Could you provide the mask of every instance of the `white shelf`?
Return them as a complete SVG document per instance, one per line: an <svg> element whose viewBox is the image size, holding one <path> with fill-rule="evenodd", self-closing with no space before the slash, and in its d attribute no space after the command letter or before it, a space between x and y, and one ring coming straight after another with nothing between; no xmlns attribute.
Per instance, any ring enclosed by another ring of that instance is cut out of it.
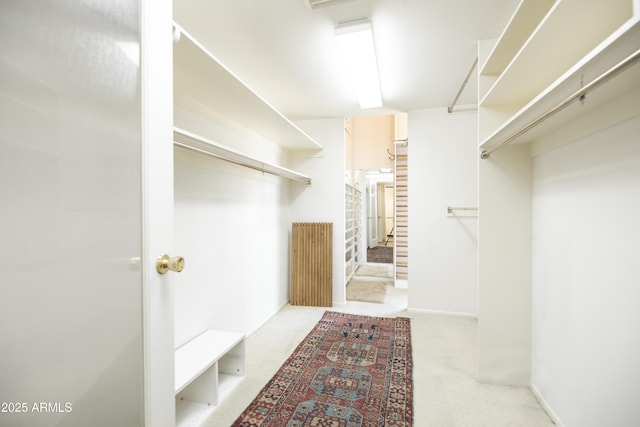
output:
<svg viewBox="0 0 640 427"><path fill-rule="evenodd" d="M227 68L217 60L215 56L175 21L174 26L181 34L180 40L174 44L174 96L177 101L184 97L194 100L220 114L230 121L287 149L294 150L323 148L319 144L274 108L269 103L248 87Z"/></svg>
<svg viewBox="0 0 640 427"><path fill-rule="evenodd" d="M488 149L499 144L516 133L523 127L535 120L630 55L640 49L640 15L635 15L586 55L578 62L516 113L489 136L481 142L481 148ZM583 104L578 102L530 131L510 141L523 143L530 142L538 136L593 110L640 86L640 65L636 64L593 92L588 93Z"/></svg>
<svg viewBox="0 0 640 427"><path fill-rule="evenodd" d="M176 427L186 427L199 426L212 414L216 407L214 406L199 402L195 402L184 400L179 400L176 404Z"/></svg>
<svg viewBox="0 0 640 427"><path fill-rule="evenodd" d="M220 401L225 400L240 383L243 379L242 376L227 374L219 374L219 395Z"/></svg>
<svg viewBox="0 0 640 427"><path fill-rule="evenodd" d="M211 330L211 328L179 348L175 352L175 394L179 393L195 379L227 353L244 339L243 334L227 331Z"/></svg>
<svg viewBox="0 0 640 427"><path fill-rule="evenodd" d="M174 143L178 146L190 149L227 161L257 170L309 185L311 184L311 178L307 176L283 167L269 163L261 161L231 148L215 142L180 128L174 127Z"/></svg>
<svg viewBox="0 0 640 427"><path fill-rule="evenodd" d="M518 52L556 0L521 0L520 4L493 48L486 61L481 67L480 75L498 75L502 73L508 64Z"/></svg>
<svg viewBox="0 0 640 427"><path fill-rule="evenodd" d="M199 426L216 410L217 406L201 402L192 401L183 399L178 399L176 403L176 427L186 427ZM219 375L219 401L225 400L243 379L243 377L232 375Z"/></svg>
<svg viewBox="0 0 640 427"><path fill-rule="evenodd" d="M558 0L544 17L480 102L481 106L497 106L512 105L515 112L519 110L593 49L599 43L610 35L632 15L630 0ZM523 19L523 30L530 27L531 23ZM493 52L501 52L502 48L498 45ZM492 63L494 59L490 58L487 63Z"/></svg>
<svg viewBox="0 0 640 427"><path fill-rule="evenodd" d="M212 413L219 402L226 398L239 383L245 375L245 358L244 335L239 333L216 330L207 330L175 351L175 383L176 405L176 426L190 426L199 425Z"/></svg>

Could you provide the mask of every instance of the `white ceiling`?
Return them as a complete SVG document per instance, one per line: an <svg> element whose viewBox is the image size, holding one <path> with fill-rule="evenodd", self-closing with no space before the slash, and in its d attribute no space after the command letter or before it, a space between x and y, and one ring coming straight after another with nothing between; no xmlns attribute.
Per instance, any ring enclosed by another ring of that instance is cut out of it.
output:
<svg viewBox="0 0 640 427"><path fill-rule="evenodd" d="M337 5L311 10L300 0L174 0L174 20L209 48L213 54L248 86L292 120L326 117L345 117L449 106L454 99L476 57L476 40L497 38L517 6L519 0L347 0ZM367 17L372 23L378 60L384 108L361 111L340 67L334 35L335 27L338 23ZM477 104L477 82L472 78L456 105Z"/></svg>

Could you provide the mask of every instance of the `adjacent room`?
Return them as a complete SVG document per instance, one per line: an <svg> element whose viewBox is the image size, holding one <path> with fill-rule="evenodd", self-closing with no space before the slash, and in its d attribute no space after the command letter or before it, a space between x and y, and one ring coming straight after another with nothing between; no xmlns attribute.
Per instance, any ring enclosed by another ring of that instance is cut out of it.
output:
<svg viewBox="0 0 640 427"><path fill-rule="evenodd" d="M86 426L125 427L224 426L609 427L640 427L640 226L636 216L640 206L640 0L152 0L41 1L7 0L0 5L0 225L6 269L0 287L0 425L13 427Z"/></svg>

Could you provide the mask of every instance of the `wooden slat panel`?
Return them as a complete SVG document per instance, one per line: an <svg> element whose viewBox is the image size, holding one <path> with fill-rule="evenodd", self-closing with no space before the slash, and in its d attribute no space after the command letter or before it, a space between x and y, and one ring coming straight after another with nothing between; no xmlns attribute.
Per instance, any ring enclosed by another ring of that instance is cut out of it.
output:
<svg viewBox="0 0 640 427"><path fill-rule="evenodd" d="M396 213L395 234L395 253L396 275L396 279L408 279L408 147L397 146L396 151L396 157L395 161L396 179L395 204Z"/></svg>
<svg viewBox="0 0 640 427"><path fill-rule="evenodd" d="M291 286L291 305L332 307L332 250L333 230L332 223L292 223Z"/></svg>

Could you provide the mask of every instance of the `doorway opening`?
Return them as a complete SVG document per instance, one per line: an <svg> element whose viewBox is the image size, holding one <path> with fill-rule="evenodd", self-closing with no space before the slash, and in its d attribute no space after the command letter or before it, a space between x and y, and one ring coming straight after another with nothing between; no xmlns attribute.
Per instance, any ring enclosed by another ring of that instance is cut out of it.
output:
<svg viewBox="0 0 640 427"><path fill-rule="evenodd" d="M366 208L367 212L367 244L366 263L381 263L394 264L394 227L395 217L394 202L395 186L394 188L395 175L393 169L385 169L383 170L369 170L365 173L367 185L366 184L367 202Z"/></svg>
<svg viewBox="0 0 640 427"><path fill-rule="evenodd" d="M405 141L403 153L406 153L406 113L392 115L350 118L345 120L345 145L346 257L345 286L353 279L358 281L366 271L368 278L379 275L385 279L392 288L398 288L397 266L398 258L398 209L399 197L396 175L396 159L399 147L398 140ZM403 217L401 221L406 230L406 204L403 199L400 211ZM402 287L406 288L406 280L400 280ZM401 252L406 253L406 246L400 246ZM406 238L402 241L402 231L400 237L401 245L406 243ZM403 165L400 173L405 173L407 167ZM404 190L406 195L406 182L403 182ZM349 287L347 287L347 299L349 299ZM374 273L372 269L381 270Z"/></svg>

